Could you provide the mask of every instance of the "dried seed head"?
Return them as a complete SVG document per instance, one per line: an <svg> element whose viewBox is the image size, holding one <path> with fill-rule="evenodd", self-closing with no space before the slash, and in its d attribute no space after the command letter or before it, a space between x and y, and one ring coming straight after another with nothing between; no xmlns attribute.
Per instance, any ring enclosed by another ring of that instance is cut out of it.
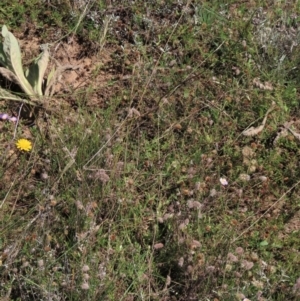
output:
<svg viewBox="0 0 300 301"><path fill-rule="evenodd" d="M208 266L207 265L206 270L208 273L213 273L216 269L216 267L214 266Z"/></svg>
<svg viewBox="0 0 300 301"><path fill-rule="evenodd" d="M119 161L118 163L117 161L116 168L118 172L119 172L123 170L124 166L124 162Z"/></svg>
<svg viewBox="0 0 300 301"><path fill-rule="evenodd" d="M238 258L233 254L232 253L228 253L227 258L229 262L238 262Z"/></svg>
<svg viewBox="0 0 300 301"><path fill-rule="evenodd" d="M187 268L187 271L190 275L192 273L194 269L193 268L190 264Z"/></svg>
<svg viewBox="0 0 300 301"><path fill-rule="evenodd" d="M241 267L246 270L251 270L253 268L254 264L255 263L245 260L244 259L241 263Z"/></svg>
<svg viewBox="0 0 300 301"><path fill-rule="evenodd" d="M246 182L250 181L251 178L250 175L242 173L242 174L239 175L239 179L244 182Z"/></svg>
<svg viewBox="0 0 300 301"><path fill-rule="evenodd" d="M82 272L88 272L90 269L88 265L84 265L82 268Z"/></svg>
<svg viewBox="0 0 300 301"><path fill-rule="evenodd" d="M263 182L267 181L269 179L265 176L260 176L259 179Z"/></svg>
<svg viewBox="0 0 300 301"><path fill-rule="evenodd" d="M194 201L195 200L191 199L187 201L187 207L191 209L194 207Z"/></svg>
<svg viewBox="0 0 300 301"><path fill-rule="evenodd" d="M259 289L263 289L264 285L262 281L259 281L255 279L254 278L251 282L251 284L255 287Z"/></svg>
<svg viewBox="0 0 300 301"><path fill-rule="evenodd" d="M214 189L211 189L209 196L212 197L216 196L217 194L217 193L216 189L212 188Z"/></svg>
<svg viewBox="0 0 300 301"><path fill-rule="evenodd" d="M269 267L268 265L268 270L270 274L274 274L277 270L275 266L271 265ZM299 290L300 288L300 277L299 279Z"/></svg>
<svg viewBox="0 0 300 301"><path fill-rule="evenodd" d="M27 261L26 261L22 264L21 268L25 268L29 266L29 262Z"/></svg>
<svg viewBox="0 0 300 301"><path fill-rule="evenodd" d="M171 283L171 277L168 275L166 279L166 281L165 286L168 287Z"/></svg>
<svg viewBox="0 0 300 301"><path fill-rule="evenodd" d="M84 208L84 207L81 201L77 200L76 203L75 203L78 210L83 210Z"/></svg>
<svg viewBox="0 0 300 301"><path fill-rule="evenodd" d="M167 98L163 98L162 100L162 104L165 105L169 105L170 104Z"/></svg>
<svg viewBox="0 0 300 301"><path fill-rule="evenodd" d="M201 209L203 206L200 202L196 201L193 202L193 207L197 209Z"/></svg>
<svg viewBox="0 0 300 301"><path fill-rule="evenodd" d="M164 223L164 221L163 217L158 217L157 219L158 223Z"/></svg>
<svg viewBox="0 0 300 301"><path fill-rule="evenodd" d="M195 240L193 240L190 245L190 249L196 249L201 247L201 243L199 241Z"/></svg>
<svg viewBox="0 0 300 301"><path fill-rule="evenodd" d="M244 157L249 159L249 158L253 157L255 153L251 147L247 146L246 146L242 149L242 153Z"/></svg>
<svg viewBox="0 0 300 301"><path fill-rule="evenodd" d="M236 292L236 297L238 300L242 300L245 299L245 295L239 292L237 294Z"/></svg>
<svg viewBox="0 0 300 301"><path fill-rule="evenodd" d="M252 252L250 255L251 259L255 262L257 262L259 259L259 257L257 253L256 252Z"/></svg>
<svg viewBox="0 0 300 301"><path fill-rule="evenodd" d="M164 222L165 221L174 217L174 214L170 213L166 213L163 217Z"/></svg>
<svg viewBox="0 0 300 301"><path fill-rule="evenodd" d="M235 249L235 253L238 255L242 255L244 253L244 249L242 247L238 247Z"/></svg>
<svg viewBox="0 0 300 301"><path fill-rule="evenodd" d="M185 258L181 257L178 262L178 264L181 268L182 267L184 263L184 259Z"/></svg>
<svg viewBox="0 0 300 301"><path fill-rule="evenodd" d="M130 108L129 110L128 117L131 118L134 116L140 117L141 116L140 112L136 109L134 108Z"/></svg>
<svg viewBox="0 0 300 301"><path fill-rule="evenodd" d="M187 226L189 223L189 219L185 219L185 221L180 224L179 227L180 230L184 230Z"/></svg>
<svg viewBox="0 0 300 301"><path fill-rule="evenodd" d="M162 243L158 243L154 245L154 249L156 250L160 249L164 247L164 244Z"/></svg>
<svg viewBox="0 0 300 301"><path fill-rule="evenodd" d="M197 171L196 170L194 167L189 167L188 172L187 170L188 176L189 178L193 178Z"/></svg>
<svg viewBox="0 0 300 301"><path fill-rule="evenodd" d="M293 287L293 292L295 293L299 293L300 291L300 276L296 281L295 285Z"/></svg>
<svg viewBox="0 0 300 301"><path fill-rule="evenodd" d="M44 266L44 262L43 259L39 259L41 260L38 260L37 265L38 263L38 267L40 267L40 268Z"/></svg>
<svg viewBox="0 0 300 301"><path fill-rule="evenodd" d="M106 183L110 180L110 177L109 177L104 169L101 169L97 171L95 175L95 178L100 180L101 182L105 184Z"/></svg>
<svg viewBox="0 0 300 301"><path fill-rule="evenodd" d="M88 290L89 288L89 284L87 282L83 282L85 283L82 283L81 288L83 290Z"/></svg>
<svg viewBox="0 0 300 301"><path fill-rule="evenodd" d="M91 135L92 134L92 130L89 128L88 127L85 131L87 135Z"/></svg>
<svg viewBox="0 0 300 301"><path fill-rule="evenodd" d="M258 88L263 90L267 90L272 91L273 89L272 83L267 81L268 82L262 83L264 82L261 82L259 78L254 78L253 81L253 85Z"/></svg>
<svg viewBox="0 0 300 301"><path fill-rule="evenodd" d="M49 178L49 174L48 176L47 172L43 171L45 172L42 172L40 176L42 180L47 180Z"/></svg>
<svg viewBox="0 0 300 301"><path fill-rule="evenodd" d="M194 187L196 191L199 191L201 187L201 183L200 182L196 182Z"/></svg>

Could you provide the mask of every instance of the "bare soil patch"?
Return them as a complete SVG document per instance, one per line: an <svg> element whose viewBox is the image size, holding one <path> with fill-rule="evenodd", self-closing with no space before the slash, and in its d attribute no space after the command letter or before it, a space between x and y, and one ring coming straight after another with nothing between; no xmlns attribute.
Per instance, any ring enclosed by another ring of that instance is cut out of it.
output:
<svg viewBox="0 0 300 301"><path fill-rule="evenodd" d="M88 98L81 97L82 100L86 101L85 105L90 106L102 107L116 91L116 87L112 83L108 88L108 82L111 82L116 76L116 71L109 67L112 65L112 54L116 51L115 47L108 47L100 53L97 48L93 43L85 41L77 36L72 35L58 42L46 41L49 43L51 59L48 70L49 73L53 66L57 67L70 67L60 75L54 89L54 98L58 98L73 106L78 100L82 94L89 90ZM29 64L33 59L39 55L40 51L40 47L44 42L33 29L28 32L16 35L19 41L23 58L24 64ZM52 40L55 40L55 35Z"/></svg>

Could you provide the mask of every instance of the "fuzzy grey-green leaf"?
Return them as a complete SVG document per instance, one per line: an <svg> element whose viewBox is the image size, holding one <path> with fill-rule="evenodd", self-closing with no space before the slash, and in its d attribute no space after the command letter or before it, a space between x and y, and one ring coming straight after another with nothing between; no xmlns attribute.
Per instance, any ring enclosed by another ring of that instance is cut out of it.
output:
<svg viewBox="0 0 300 301"><path fill-rule="evenodd" d="M29 104L34 105L34 103L26 99L24 99L0 87L0 99L11 100Z"/></svg>
<svg viewBox="0 0 300 301"><path fill-rule="evenodd" d="M3 50L6 56L7 61L7 65L6 67L13 72L14 72L18 79L20 83L21 87L28 96L31 97L35 94L32 88L29 83L25 77L22 66L20 48L17 40L12 33L8 31L5 25L2 28L2 34L4 37Z"/></svg>
<svg viewBox="0 0 300 301"><path fill-rule="evenodd" d="M36 60L30 65L29 69L26 70L25 75L27 79L33 88L34 91L37 95L42 96L43 94L42 90L43 78L47 68L49 60L49 51L45 48L42 53L37 60Z"/></svg>
<svg viewBox="0 0 300 301"><path fill-rule="evenodd" d="M4 26L3 24L2 29L2 35L5 39L5 37L9 32L5 24Z"/></svg>
<svg viewBox="0 0 300 301"><path fill-rule="evenodd" d="M38 83L39 71L38 65L36 61L34 61L25 72L25 76L28 81L35 92L36 92L35 86L36 87Z"/></svg>
<svg viewBox="0 0 300 301"><path fill-rule="evenodd" d="M45 48L42 54L37 63L38 65L38 72L39 76L38 77L38 81L36 89L37 89L36 92L40 95L42 95L42 88L43 78L47 68L49 60L49 52L47 48Z"/></svg>

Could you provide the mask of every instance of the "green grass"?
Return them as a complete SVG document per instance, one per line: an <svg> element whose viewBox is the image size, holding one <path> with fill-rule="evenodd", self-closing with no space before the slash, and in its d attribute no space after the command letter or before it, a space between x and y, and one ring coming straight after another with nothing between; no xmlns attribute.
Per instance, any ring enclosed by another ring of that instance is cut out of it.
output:
<svg viewBox="0 0 300 301"><path fill-rule="evenodd" d="M300 130L298 112L298 45L290 53L285 46L298 37L291 32L297 29L299 9L298 4L260 2L264 15L251 2L242 4L235 0L225 4L214 1L199 4L181 5L174 1L144 3L120 1L112 8L103 1L92 1L87 8L76 1L50 1L42 5L39 1L5 2L0 4L0 19L23 41L38 39L39 43L50 43L54 58L60 41L67 50L74 46L72 39L79 41L79 65L87 58L94 59L89 77L82 70L77 79L89 84L78 87L62 87L49 101L51 110L40 109L31 126L24 117L17 126L6 121L0 123L0 300L247 300L297 300L300 290L296 285L300 270L299 253L299 140L290 132L278 138L286 122L294 121L291 127L297 134ZM241 133L251 126L258 127L274 101L276 107L269 115L262 133L247 138ZM27 153L17 151L15 141L24 137L33 142L33 149ZM263 26L259 25L265 17L273 38L262 44L259 35ZM18 115L20 105L1 100L0 111ZM1 86L14 89L1 79ZM228 185L221 185L220 178L226 178ZM295 18L287 17L293 11ZM283 53L287 56L279 63Z"/></svg>

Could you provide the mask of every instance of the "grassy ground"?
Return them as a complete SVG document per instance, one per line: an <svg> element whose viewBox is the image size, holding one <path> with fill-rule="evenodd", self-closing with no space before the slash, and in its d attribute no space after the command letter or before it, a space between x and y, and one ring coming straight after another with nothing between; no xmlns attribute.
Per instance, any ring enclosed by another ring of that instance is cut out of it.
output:
<svg viewBox="0 0 300 301"><path fill-rule="evenodd" d="M11 0L0 2L0 20L19 38L26 64L38 53L39 44L50 43L51 55L63 65L77 60L80 70L65 72L52 98L30 118L22 113L19 125L4 120L0 125L0 300L215 300L298 300L300 292L300 258L299 249L300 207L299 136L299 39L300 3L296 1L191 1L69 1ZM0 111L18 116L21 104L0 100ZM19 152L14 143L20 138L29 139L33 145L31 152ZM15 89L2 79L2 88ZM264 127L258 128L268 113Z"/></svg>

